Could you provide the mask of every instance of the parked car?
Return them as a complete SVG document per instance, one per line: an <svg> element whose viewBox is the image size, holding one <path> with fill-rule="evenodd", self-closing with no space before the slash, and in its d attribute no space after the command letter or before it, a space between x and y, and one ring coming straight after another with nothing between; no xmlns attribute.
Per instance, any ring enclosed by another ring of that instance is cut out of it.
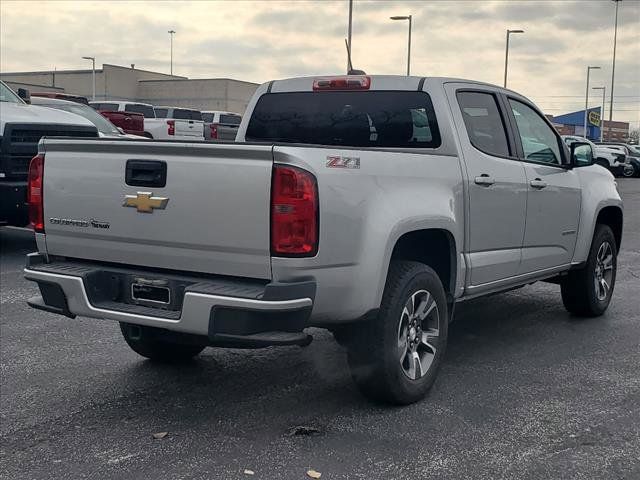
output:
<svg viewBox="0 0 640 480"><path fill-rule="evenodd" d="M174 121L176 135L181 135L195 139L204 140L202 115L200 111L196 110L178 107L159 106L154 108L156 118L162 118Z"/></svg>
<svg viewBox="0 0 640 480"><path fill-rule="evenodd" d="M155 139L174 140L189 140L194 138L183 133L185 129L182 124L187 122L183 120L176 120L157 118L156 117L153 105L136 102L124 101L110 101L89 102L90 106L99 111L108 111L132 113L141 113L144 117L144 136Z"/></svg>
<svg viewBox="0 0 640 480"><path fill-rule="evenodd" d="M41 294L28 302L33 307L64 315L118 320L126 343L136 352L155 361L181 361L199 354L206 346L255 348L276 345L307 345L312 339L303 329L310 326L328 328L347 349L352 375L362 392L375 399L404 405L421 399L434 382L446 348L448 327L456 303L542 281L559 284L564 305L574 316L602 316L612 299L623 224L622 202L611 173L593 164L594 151L588 142L574 142L569 149L543 114L525 97L500 87L467 80L392 76L348 76L279 80L258 86L233 144L189 142L177 149L174 143L44 139L30 169L31 208L39 253L29 254L24 278L39 283ZM66 173L91 162L80 183Z"/></svg>
<svg viewBox="0 0 640 480"><path fill-rule="evenodd" d="M85 119L72 114L27 104L4 83L0 82L0 225L26 226L29 222L27 204L27 178L29 162L36 153L39 140L44 136L98 137L98 133L95 126Z"/></svg>
<svg viewBox="0 0 640 480"><path fill-rule="evenodd" d="M145 134L144 114L133 112L124 112L104 110L96 110L105 118L128 134L149 138L149 136Z"/></svg>
<svg viewBox="0 0 640 480"><path fill-rule="evenodd" d="M640 148L637 146L621 143L601 142L596 142L596 145L616 150L626 155L628 163L629 163L635 168L632 174L628 169L623 172L626 177L634 176L636 177L640 177Z"/></svg>
<svg viewBox="0 0 640 480"><path fill-rule="evenodd" d="M204 136L206 140L225 140L234 141L236 138L237 132L242 119L242 116L236 113L221 111L202 111L202 117L204 121Z"/></svg>
<svg viewBox="0 0 640 480"><path fill-rule="evenodd" d="M89 105L85 105L71 101L49 98L31 96L32 105L36 105L61 110L81 116L85 118L95 125L98 131L100 137L118 138L123 137L134 139L140 139L141 137L126 134L108 120Z"/></svg>
<svg viewBox="0 0 640 480"><path fill-rule="evenodd" d="M561 138L569 145L575 142L589 143L595 153L594 163L602 166L610 171L615 175L624 176L633 176L634 169L623 152L604 146L599 146L587 139L579 136L566 135Z"/></svg>
<svg viewBox="0 0 640 480"><path fill-rule="evenodd" d="M88 105L88 101L86 97L82 96L64 93L52 92L30 92L30 97L40 97L56 99L72 101L80 104Z"/></svg>

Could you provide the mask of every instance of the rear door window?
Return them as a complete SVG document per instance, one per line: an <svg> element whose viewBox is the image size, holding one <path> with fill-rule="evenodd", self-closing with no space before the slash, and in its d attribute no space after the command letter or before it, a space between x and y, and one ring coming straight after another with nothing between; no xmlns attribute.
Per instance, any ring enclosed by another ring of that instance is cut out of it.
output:
<svg viewBox="0 0 640 480"><path fill-rule="evenodd" d="M165 118L167 117L168 109L164 108L154 108L154 110L156 118Z"/></svg>
<svg viewBox="0 0 640 480"><path fill-rule="evenodd" d="M504 122L498 106L496 98L493 94L488 92L461 91L456 94L470 142L474 147L483 152L495 156L506 157L510 155L510 151Z"/></svg>
<svg viewBox="0 0 640 480"><path fill-rule="evenodd" d="M137 104L126 104L125 111L130 112L139 113L143 114L145 118L156 118L155 113L153 107L149 105Z"/></svg>
<svg viewBox="0 0 640 480"><path fill-rule="evenodd" d="M435 113L428 93L413 91L324 91L320 92L294 92L266 94L260 97L252 114L245 138L250 141L258 141L364 147L408 148L437 148L441 143Z"/></svg>

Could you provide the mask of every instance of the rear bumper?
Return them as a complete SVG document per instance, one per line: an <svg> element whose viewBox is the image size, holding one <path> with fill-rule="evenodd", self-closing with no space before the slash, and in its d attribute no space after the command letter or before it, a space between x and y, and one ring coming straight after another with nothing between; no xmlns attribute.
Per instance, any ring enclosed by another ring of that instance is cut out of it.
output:
<svg viewBox="0 0 640 480"><path fill-rule="evenodd" d="M141 274L138 270L95 264L64 262L44 263L43 257L38 254L30 254L27 260L27 266L24 271L25 278L38 284L41 294L27 301L31 307L71 317L82 316L116 321L208 337L211 343L223 340L241 341L243 336L249 336L266 332L301 332L308 324L315 294L315 284L311 282L284 284L268 283L257 287L255 282L232 280L222 277L190 284L185 288L181 308L177 310L167 310L118 302L96 296L96 292L105 286L97 284L95 279L106 275Z"/></svg>
<svg viewBox="0 0 640 480"><path fill-rule="evenodd" d="M28 210L26 201L27 185L26 181L6 181L0 181L0 208L0 223L5 223L11 225L23 227L28 224Z"/></svg>

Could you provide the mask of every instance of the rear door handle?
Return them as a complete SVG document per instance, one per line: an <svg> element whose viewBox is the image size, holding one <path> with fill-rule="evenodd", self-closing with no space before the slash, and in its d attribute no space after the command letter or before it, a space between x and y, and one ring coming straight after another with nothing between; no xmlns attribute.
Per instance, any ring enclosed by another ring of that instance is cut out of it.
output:
<svg viewBox="0 0 640 480"><path fill-rule="evenodd" d="M487 174L482 174L481 176L477 177L475 177L475 184L485 186L490 186L494 184L495 180Z"/></svg>
<svg viewBox="0 0 640 480"><path fill-rule="evenodd" d="M530 185L532 188L539 189L543 189L547 187L547 183L538 178L535 179L530 181Z"/></svg>

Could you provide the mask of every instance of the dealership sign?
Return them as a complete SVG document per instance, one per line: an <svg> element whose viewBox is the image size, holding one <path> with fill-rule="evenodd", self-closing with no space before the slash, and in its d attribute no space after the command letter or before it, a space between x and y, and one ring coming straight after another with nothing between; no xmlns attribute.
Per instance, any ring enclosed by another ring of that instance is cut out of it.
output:
<svg viewBox="0 0 640 480"><path fill-rule="evenodd" d="M600 113L596 111L590 111L588 115L588 120L590 124L599 127L600 125Z"/></svg>

